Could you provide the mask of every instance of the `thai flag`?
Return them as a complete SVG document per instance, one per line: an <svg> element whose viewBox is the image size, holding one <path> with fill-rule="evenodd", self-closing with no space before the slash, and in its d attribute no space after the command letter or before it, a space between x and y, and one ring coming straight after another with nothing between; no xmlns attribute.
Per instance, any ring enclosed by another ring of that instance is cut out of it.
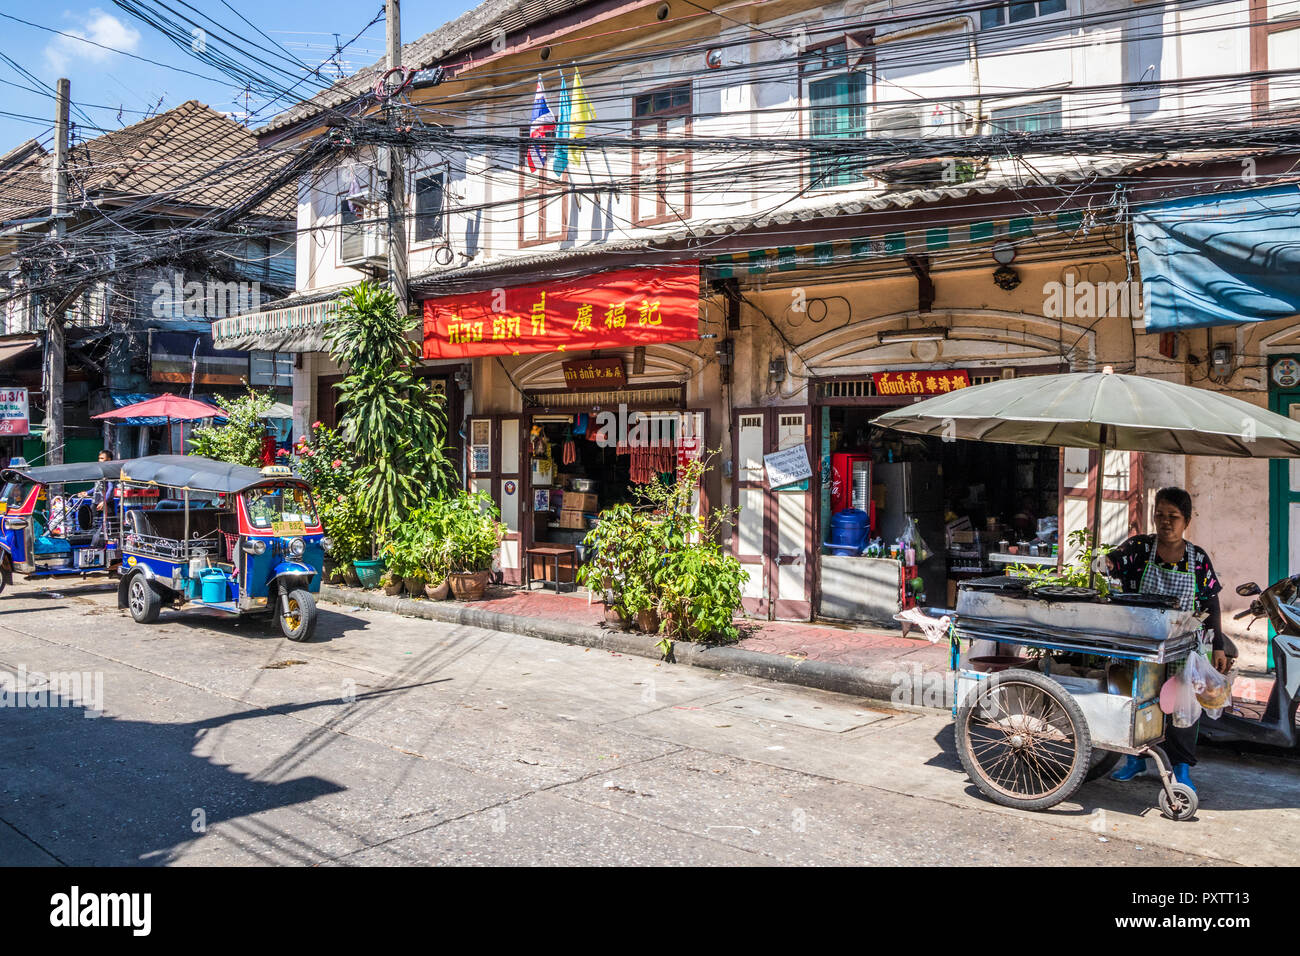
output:
<svg viewBox="0 0 1300 956"><path fill-rule="evenodd" d="M527 160L531 171L536 172L546 165L547 148L544 144L545 139L554 135L557 120L547 104L543 84L540 77L537 84L532 119L530 126L530 138L535 141L527 151Z"/></svg>

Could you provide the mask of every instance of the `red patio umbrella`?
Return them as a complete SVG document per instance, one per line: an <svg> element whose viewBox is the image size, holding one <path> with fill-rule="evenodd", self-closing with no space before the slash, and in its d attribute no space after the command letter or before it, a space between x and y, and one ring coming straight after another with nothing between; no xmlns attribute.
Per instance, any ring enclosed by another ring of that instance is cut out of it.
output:
<svg viewBox="0 0 1300 956"><path fill-rule="evenodd" d="M167 421L168 446L170 450L171 440L170 425L172 421L193 421L214 417L224 417L226 413L222 409L206 403L170 394L162 394L152 398L93 416L95 419L118 420L140 417L164 417Z"/></svg>

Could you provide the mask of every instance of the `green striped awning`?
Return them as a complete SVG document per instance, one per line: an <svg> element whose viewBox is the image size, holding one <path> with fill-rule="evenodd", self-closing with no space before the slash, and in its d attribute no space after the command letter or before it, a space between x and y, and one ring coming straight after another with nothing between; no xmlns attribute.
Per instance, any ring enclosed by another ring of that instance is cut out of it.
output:
<svg viewBox="0 0 1300 956"><path fill-rule="evenodd" d="M895 257L909 253L927 255L960 250L967 246L994 242L999 239L1016 240L1049 233L1068 233L1076 231L1082 223L1082 213L1070 210L1053 216L1015 218L997 221L984 221L906 231L894 231L851 239L716 255L704 265L710 279L824 268L838 263Z"/></svg>
<svg viewBox="0 0 1300 956"><path fill-rule="evenodd" d="M212 324L215 345L221 349L260 350L286 352L311 352L324 351L323 330L337 306L337 299L283 306L221 319Z"/></svg>

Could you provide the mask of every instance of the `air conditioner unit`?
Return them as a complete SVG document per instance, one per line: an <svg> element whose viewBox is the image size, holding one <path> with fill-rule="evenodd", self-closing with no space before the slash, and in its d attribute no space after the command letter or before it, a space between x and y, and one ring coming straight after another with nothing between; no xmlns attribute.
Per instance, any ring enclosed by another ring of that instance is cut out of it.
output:
<svg viewBox="0 0 1300 956"><path fill-rule="evenodd" d="M964 135L967 117L962 108L962 103L928 103L905 107L879 110L871 115L871 133L874 138L922 138L956 136Z"/></svg>
<svg viewBox="0 0 1300 956"><path fill-rule="evenodd" d="M387 264L388 252L384 232L371 223L362 225L346 225L342 227L341 248L341 261L346 266L361 268L371 268Z"/></svg>

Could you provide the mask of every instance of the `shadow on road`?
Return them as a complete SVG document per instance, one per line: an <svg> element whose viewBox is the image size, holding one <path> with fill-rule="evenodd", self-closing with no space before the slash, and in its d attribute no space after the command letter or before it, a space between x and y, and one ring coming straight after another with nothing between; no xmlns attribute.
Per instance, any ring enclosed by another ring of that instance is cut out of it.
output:
<svg viewBox="0 0 1300 956"><path fill-rule="evenodd" d="M344 784L309 774L282 781L259 780L194 754L194 747L211 731L243 721L288 714L338 702L338 698L236 711L189 723L147 722L104 716L91 719L85 706L51 691L36 688L10 695L0 713L0 817L65 865L164 865L177 861L200 833L195 827L230 823L268 811L301 804L348 789ZM256 840L239 839L240 849L271 862L318 862L321 853L263 819L256 820ZM387 688L357 695L358 701L409 691L415 685Z"/></svg>

